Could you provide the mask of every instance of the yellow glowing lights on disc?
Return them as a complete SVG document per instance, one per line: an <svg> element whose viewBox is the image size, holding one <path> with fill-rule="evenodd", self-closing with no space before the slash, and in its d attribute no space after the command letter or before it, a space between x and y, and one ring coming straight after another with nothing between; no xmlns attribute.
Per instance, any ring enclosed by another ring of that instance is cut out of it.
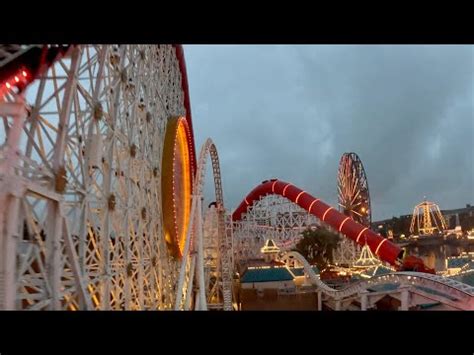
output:
<svg viewBox="0 0 474 355"><path fill-rule="evenodd" d="M162 164L162 200L163 222L164 237L170 252L174 256L178 258L182 256L186 238L190 215L192 182L192 174L190 162L189 141L189 129L185 117L177 117L169 119L166 130L163 153Z"/></svg>

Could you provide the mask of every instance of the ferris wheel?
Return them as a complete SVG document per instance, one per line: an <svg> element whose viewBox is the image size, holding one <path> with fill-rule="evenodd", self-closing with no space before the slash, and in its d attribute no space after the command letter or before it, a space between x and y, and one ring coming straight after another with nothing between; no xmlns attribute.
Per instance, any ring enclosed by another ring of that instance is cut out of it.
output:
<svg viewBox="0 0 474 355"><path fill-rule="evenodd" d="M355 221L369 227L371 223L371 209L369 189L367 178L362 162L356 153L351 152L343 154L340 160L337 179L338 195L338 200L339 210L346 215L350 217Z"/></svg>

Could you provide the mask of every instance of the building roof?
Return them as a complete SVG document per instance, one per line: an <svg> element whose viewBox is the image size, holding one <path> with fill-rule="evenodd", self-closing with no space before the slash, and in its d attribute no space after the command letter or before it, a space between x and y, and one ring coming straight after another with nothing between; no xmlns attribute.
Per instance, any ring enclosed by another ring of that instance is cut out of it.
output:
<svg viewBox="0 0 474 355"><path fill-rule="evenodd" d="M437 291L437 290L422 286L418 285L415 285L416 288L428 293L435 295L438 295L454 301L458 300L454 297L450 295L443 292Z"/></svg>
<svg viewBox="0 0 474 355"><path fill-rule="evenodd" d="M371 277L386 274L393 272L390 268L387 267L382 265L377 265L379 266L372 267L367 269L362 272L361 271L361 276L366 277L364 278Z"/></svg>
<svg viewBox="0 0 474 355"><path fill-rule="evenodd" d="M453 277L451 277L451 278L466 284L472 286L474 286L474 273L473 271L469 271L464 273L456 275Z"/></svg>
<svg viewBox="0 0 474 355"><path fill-rule="evenodd" d="M294 278L292 274L287 267L272 267L270 268L250 268L246 270L241 279L241 283L267 282L278 281L290 281Z"/></svg>
<svg viewBox="0 0 474 355"><path fill-rule="evenodd" d="M434 307L435 307L441 304L440 302L433 302L435 303L431 303L423 304L419 305L421 309L428 309Z"/></svg>
<svg viewBox="0 0 474 355"><path fill-rule="evenodd" d="M387 284L382 284L370 286L371 287L367 289L372 292L389 291L397 290L400 285L397 283L385 283Z"/></svg>
<svg viewBox="0 0 474 355"><path fill-rule="evenodd" d="M454 209L446 210L441 210L441 213L443 213L443 215L449 215L461 213L467 213L473 211L474 211L474 206L467 204L466 207Z"/></svg>
<svg viewBox="0 0 474 355"><path fill-rule="evenodd" d="M447 267L450 268L461 268L467 264L473 263L470 257L466 256L461 256L463 257L459 257L449 258L447 260Z"/></svg>

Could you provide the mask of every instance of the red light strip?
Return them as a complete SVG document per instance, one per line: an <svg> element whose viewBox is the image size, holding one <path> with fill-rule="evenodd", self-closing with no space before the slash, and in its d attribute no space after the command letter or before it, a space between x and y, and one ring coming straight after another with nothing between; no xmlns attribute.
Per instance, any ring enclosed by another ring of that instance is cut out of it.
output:
<svg viewBox="0 0 474 355"><path fill-rule="evenodd" d="M383 243L387 241L387 239L383 239L379 244L376 249L375 254L378 255L378 252Z"/></svg>
<svg viewBox="0 0 474 355"><path fill-rule="evenodd" d="M356 239L356 242L358 242L362 234L367 230L369 229L366 227L358 234L358 235Z"/></svg>
<svg viewBox="0 0 474 355"><path fill-rule="evenodd" d="M330 210L335 209L333 207L329 207L324 213L322 219L324 221L327 214Z"/></svg>
<svg viewBox="0 0 474 355"><path fill-rule="evenodd" d="M351 218L349 217L347 217L347 218L343 220L339 227L339 232L343 231L342 230L342 228L345 222Z"/></svg>
<svg viewBox="0 0 474 355"><path fill-rule="evenodd" d="M313 201L310 205L309 209L308 210L309 213L311 213L311 209L314 203L315 203L321 199L316 199L314 200Z"/></svg>
<svg viewBox="0 0 474 355"><path fill-rule="evenodd" d="M305 191L303 191L299 193L296 198L295 203L298 204L298 201L301 195L305 193Z"/></svg>
<svg viewBox="0 0 474 355"><path fill-rule="evenodd" d="M285 197L285 193L287 188L292 184L290 183L289 183L284 187L283 191L283 195L282 193L283 197Z"/></svg>
<svg viewBox="0 0 474 355"><path fill-rule="evenodd" d="M275 185L278 181L279 180L275 180L272 185L272 193L276 192L274 190Z"/></svg>

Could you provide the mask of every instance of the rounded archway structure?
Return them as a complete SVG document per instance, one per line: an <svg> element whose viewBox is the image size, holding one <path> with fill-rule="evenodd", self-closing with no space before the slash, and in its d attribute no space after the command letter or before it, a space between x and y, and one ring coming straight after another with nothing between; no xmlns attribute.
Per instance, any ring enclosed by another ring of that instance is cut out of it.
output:
<svg viewBox="0 0 474 355"><path fill-rule="evenodd" d="M400 265L403 252L401 248L364 226L356 222L325 203L320 199L314 197L308 193L289 183L276 179L264 181L249 193L233 213L232 217L233 221L237 221L242 218L248 207L265 195L274 194L280 195L290 200L349 238L361 245L366 243L375 255L376 254L382 260L396 266Z"/></svg>
<svg viewBox="0 0 474 355"><path fill-rule="evenodd" d="M184 117L175 117L168 120L165 137L162 161L162 182L161 180L162 194L163 224L165 241L172 255L180 258L182 255L188 227L191 205L191 199L193 176L193 169L190 156L190 132L188 124Z"/></svg>

